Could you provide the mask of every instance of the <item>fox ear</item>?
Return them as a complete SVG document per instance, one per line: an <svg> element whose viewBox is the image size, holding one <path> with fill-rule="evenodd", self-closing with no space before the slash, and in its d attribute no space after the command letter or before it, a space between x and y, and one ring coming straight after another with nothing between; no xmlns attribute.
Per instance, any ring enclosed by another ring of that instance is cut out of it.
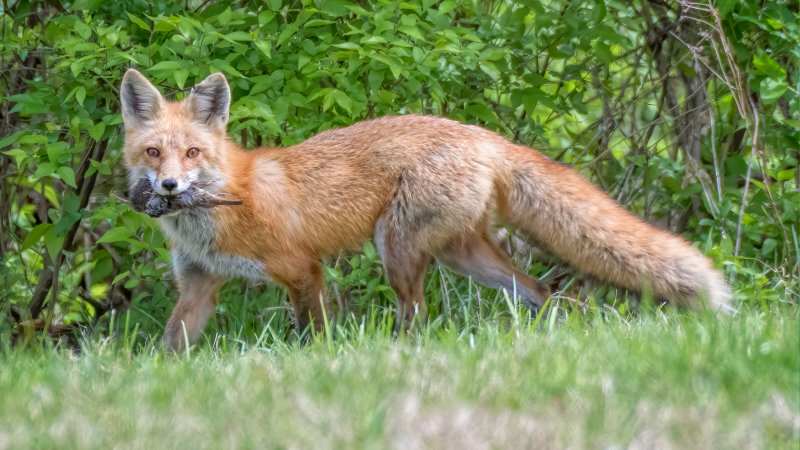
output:
<svg viewBox="0 0 800 450"><path fill-rule="evenodd" d="M122 114L124 122L128 126L155 119L156 115L163 105L164 100L160 93L141 73L133 69L129 69L125 74L122 81L120 89L120 95Z"/></svg>
<svg viewBox="0 0 800 450"><path fill-rule="evenodd" d="M210 75L204 80L192 88L191 93L188 98L190 106L196 120L200 121L214 127L225 129L228 123L231 98L230 89L225 77L222 73L215 73Z"/></svg>

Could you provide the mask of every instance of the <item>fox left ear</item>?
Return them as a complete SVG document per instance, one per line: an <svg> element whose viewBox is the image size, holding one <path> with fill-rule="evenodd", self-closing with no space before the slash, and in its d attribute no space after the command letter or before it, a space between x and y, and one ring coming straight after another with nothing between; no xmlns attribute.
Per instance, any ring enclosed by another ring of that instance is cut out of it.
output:
<svg viewBox="0 0 800 450"><path fill-rule="evenodd" d="M193 87L188 98L189 103L195 118L211 126L225 129L229 118L229 111L231 99L230 89L225 77L222 73L214 73L198 84Z"/></svg>

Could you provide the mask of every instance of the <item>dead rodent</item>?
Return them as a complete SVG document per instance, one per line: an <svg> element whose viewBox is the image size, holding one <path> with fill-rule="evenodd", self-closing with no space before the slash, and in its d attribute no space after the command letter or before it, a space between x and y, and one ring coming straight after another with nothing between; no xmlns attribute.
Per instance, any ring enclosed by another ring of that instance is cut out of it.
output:
<svg viewBox="0 0 800 450"><path fill-rule="evenodd" d="M224 196L212 194L197 186L191 186L176 196L162 196L155 192L149 179L141 178L129 193L130 203L136 211L143 212L152 217L158 217L184 209L191 208L208 208L223 205L242 205L242 200L228 198Z"/></svg>

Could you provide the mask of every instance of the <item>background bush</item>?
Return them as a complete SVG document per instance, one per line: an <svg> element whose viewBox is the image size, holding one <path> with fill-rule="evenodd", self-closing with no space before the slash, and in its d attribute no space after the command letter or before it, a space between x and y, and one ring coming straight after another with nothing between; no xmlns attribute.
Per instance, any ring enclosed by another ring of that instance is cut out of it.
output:
<svg viewBox="0 0 800 450"><path fill-rule="evenodd" d="M119 81L127 67L139 68L170 98L181 99L191 86L213 72L222 71L230 82L234 98L229 129L232 139L247 147L295 144L320 131L387 114L421 113L441 115L487 127L579 169L637 215L692 239L727 272L741 301L766 304L777 301L797 302L798 282L798 59L798 1L720 1L710 5L680 1L553 0L548 2L499 0L303 1L104 2L92 0L67 2L4 0L0 17L0 299L2 337L48 327L54 335L79 325L106 329L110 311L130 309L142 327L157 333L176 295L170 281L168 247L154 220L131 210L125 201L125 171L120 158L122 124L118 102ZM341 307L362 313L369 304L391 307L391 294L382 282L370 244L363 255L333 255L328 274ZM274 310L257 301L247 307L251 294L268 292L280 304L281 290L228 283L222 296L238 300L221 304L218 327L253 311L262 325L274 319ZM548 265L535 264L529 270L565 287L568 282ZM459 313L447 296L435 296L432 312ZM436 291L448 274L437 268L426 289Z"/></svg>

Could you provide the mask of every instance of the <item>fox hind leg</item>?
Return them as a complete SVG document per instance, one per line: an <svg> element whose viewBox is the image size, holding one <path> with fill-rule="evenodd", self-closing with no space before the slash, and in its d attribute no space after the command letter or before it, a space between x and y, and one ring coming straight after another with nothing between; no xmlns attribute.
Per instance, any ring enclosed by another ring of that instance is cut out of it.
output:
<svg viewBox="0 0 800 450"><path fill-rule="evenodd" d="M290 273L275 277L287 287L289 300L294 311L296 330L299 336L313 324L314 329L320 332L323 328L325 316L328 312L327 301L324 295L324 280L321 264L317 261L309 261L297 265ZM332 318L327 314L328 319Z"/></svg>
<svg viewBox="0 0 800 450"><path fill-rule="evenodd" d="M427 269L431 261L431 256L416 246L413 239L408 239L387 223L386 219L381 219L377 226L375 243L383 262L386 276L397 297L397 324L399 329L408 330L414 322L415 316L422 324L427 318L427 307L424 297L424 281Z"/></svg>
<svg viewBox="0 0 800 450"><path fill-rule="evenodd" d="M488 287L496 289L505 289L510 296L515 293L525 306L532 309L539 309L543 307L550 294L549 287L535 278L517 269L513 264L509 256L490 240L486 232L470 232L455 239L444 248L436 253L437 259L444 264L460 274L471 277L476 281Z"/></svg>

